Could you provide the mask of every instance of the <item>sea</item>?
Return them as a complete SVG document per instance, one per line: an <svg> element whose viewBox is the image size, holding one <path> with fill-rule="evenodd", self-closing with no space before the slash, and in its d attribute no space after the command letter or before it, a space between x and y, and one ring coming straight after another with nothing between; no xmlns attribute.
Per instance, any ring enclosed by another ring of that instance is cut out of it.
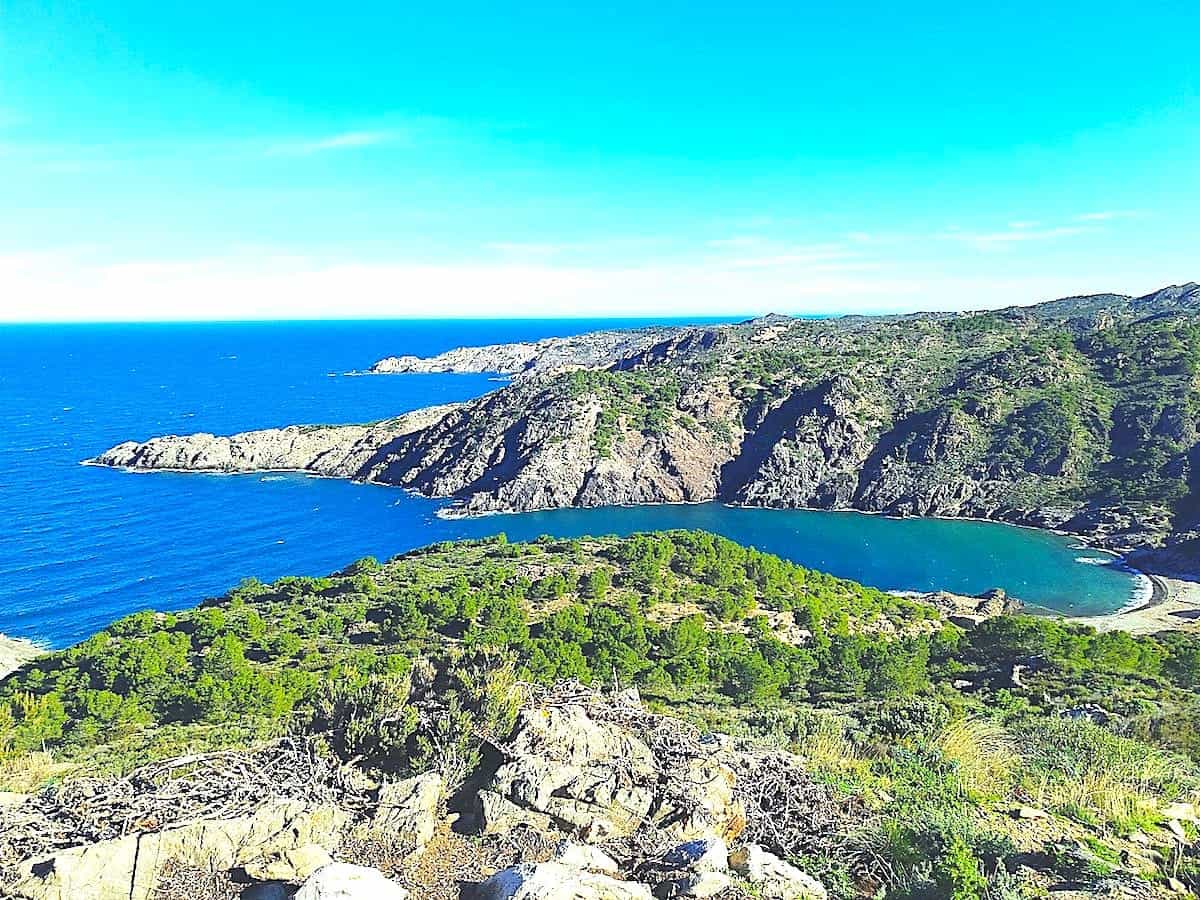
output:
<svg viewBox="0 0 1200 900"><path fill-rule="evenodd" d="M218 434L287 424L364 422L432 404L468 399L502 387L504 379L487 375L362 375L375 360L393 354L433 354L454 347L651 324L636 320L571 319L147 324L16 325L0 327L0 632L59 648L78 642L117 618L141 609L176 610L223 593L246 576L269 580L288 574L322 575L369 554L382 559L432 542L505 533L510 539L619 533L668 528L703 528L815 568L886 589L976 593L998 587L1032 604L1075 615L1111 612L1141 600L1147 582L1112 558L1053 533L977 521L886 518L855 513L745 509L716 504L566 510L469 518L439 517L446 504L394 488L288 474L227 475L129 472L81 465L82 460L124 440L202 431Z"/></svg>

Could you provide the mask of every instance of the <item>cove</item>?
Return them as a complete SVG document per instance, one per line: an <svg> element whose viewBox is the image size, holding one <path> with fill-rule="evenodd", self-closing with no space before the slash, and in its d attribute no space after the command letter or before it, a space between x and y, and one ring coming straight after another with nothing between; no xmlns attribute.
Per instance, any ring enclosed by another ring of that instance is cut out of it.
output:
<svg viewBox="0 0 1200 900"><path fill-rule="evenodd" d="M176 610L224 593L243 578L327 574L366 554L383 558L437 541L505 533L513 540L675 528L704 528L809 566L886 589L980 591L1000 587L1027 601L1074 614L1111 612L1130 603L1141 586L1138 578L1067 537L992 523L914 519L896 520L862 514L727 508L719 504L551 511L470 519L441 518L444 505L397 489L289 475L138 474L78 465L80 460L128 438L198 431L222 433L296 422L362 422L426 405L474 397L498 386L489 376L445 375L339 377L385 355L407 351L427 355L458 345L529 339L642 322L569 321L380 322L130 326L40 326L0 328L0 632L64 647L139 609Z"/></svg>

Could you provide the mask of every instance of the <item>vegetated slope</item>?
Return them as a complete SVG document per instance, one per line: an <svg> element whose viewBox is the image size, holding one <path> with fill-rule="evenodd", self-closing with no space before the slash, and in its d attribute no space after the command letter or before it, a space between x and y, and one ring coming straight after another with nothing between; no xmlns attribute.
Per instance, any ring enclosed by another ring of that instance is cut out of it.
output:
<svg viewBox="0 0 1200 900"><path fill-rule="evenodd" d="M523 356L528 374L407 434L381 440L352 477L404 486L430 496L454 498L465 512L708 500L776 507L850 508L894 514L968 516L1063 528L1115 546L1149 546L1193 536L1199 514L1193 460L1197 445L1197 375L1200 362L1200 286L1192 284L1137 298L1103 294L993 312L808 320L774 316L737 325L668 329L660 340L609 363L601 351L612 348L611 333L597 333L602 346L565 354L557 345L550 365ZM167 438L116 447L95 460L108 465L189 467L177 449L191 438ZM472 367L487 365L487 353L470 357ZM194 468L214 468L198 457Z"/></svg>
<svg viewBox="0 0 1200 900"><path fill-rule="evenodd" d="M1200 778L1193 760L1200 752L1199 643L1185 634L1140 639L1026 616L997 616L964 633L932 607L814 572L706 533L668 532L634 537L506 543L503 539L438 545L381 564L368 558L326 578L284 578L271 585L250 582L191 611L128 616L79 646L28 663L0 685L0 791L39 765L56 779L125 771L155 758L258 741L284 732L314 736L344 763L390 779L439 770L466 810L495 768L486 766L487 746L504 746L515 719L508 691L514 677L546 685L568 681L639 686L649 705L759 746L786 747L821 801L866 810L854 823L833 817L823 844L839 851L800 861L838 896L871 895L881 886L898 898L922 885L934 895L980 897L990 876L998 890L1022 864L1042 878L1101 886L1116 876L1151 884L1166 877L1129 833L1168 846L1169 804L1195 798ZM1172 851L1163 869L1194 879L1192 851ZM1036 806L1029 818L1013 818L1019 806Z"/></svg>

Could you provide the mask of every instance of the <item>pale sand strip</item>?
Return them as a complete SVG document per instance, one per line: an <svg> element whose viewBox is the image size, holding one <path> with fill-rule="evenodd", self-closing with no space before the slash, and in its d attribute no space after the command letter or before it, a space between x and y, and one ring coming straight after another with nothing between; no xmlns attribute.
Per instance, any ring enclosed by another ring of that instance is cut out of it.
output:
<svg viewBox="0 0 1200 900"><path fill-rule="evenodd" d="M10 638L0 633L0 680L25 662L42 654L44 650L31 642L23 639Z"/></svg>
<svg viewBox="0 0 1200 900"><path fill-rule="evenodd" d="M1153 574L1149 574L1154 587L1152 595L1148 603L1137 608L1103 615L1063 617L1067 621L1090 625L1100 631L1123 630L1133 634L1148 634L1165 630L1200 631L1200 583Z"/></svg>

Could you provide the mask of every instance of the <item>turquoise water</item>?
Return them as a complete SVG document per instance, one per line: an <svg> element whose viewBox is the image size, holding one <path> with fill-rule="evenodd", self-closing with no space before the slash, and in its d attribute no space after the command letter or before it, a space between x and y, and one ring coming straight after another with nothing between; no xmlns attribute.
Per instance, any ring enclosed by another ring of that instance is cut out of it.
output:
<svg viewBox="0 0 1200 900"><path fill-rule="evenodd" d="M705 528L811 566L888 589L979 591L1001 586L1016 596L1065 612L1107 612L1129 603L1140 584L1133 576L1056 535L988 523L883 518L844 513L732 509L717 504L559 511L465 520L438 518L442 504L389 488L288 475L142 474L80 466L79 461L125 439L197 431L221 433L298 422L347 422L377 419L421 406L474 396L499 386L488 376L441 375L342 377L388 354L438 352L453 346L575 333L613 324L601 321L555 321L288 323L225 325L0 327L0 632L63 646L80 640L117 617L142 608L175 609L223 592L245 576L273 579L285 574L324 574L366 554L384 557L438 540L506 532L513 540L549 534L623 533L658 528Z"/></svg>

